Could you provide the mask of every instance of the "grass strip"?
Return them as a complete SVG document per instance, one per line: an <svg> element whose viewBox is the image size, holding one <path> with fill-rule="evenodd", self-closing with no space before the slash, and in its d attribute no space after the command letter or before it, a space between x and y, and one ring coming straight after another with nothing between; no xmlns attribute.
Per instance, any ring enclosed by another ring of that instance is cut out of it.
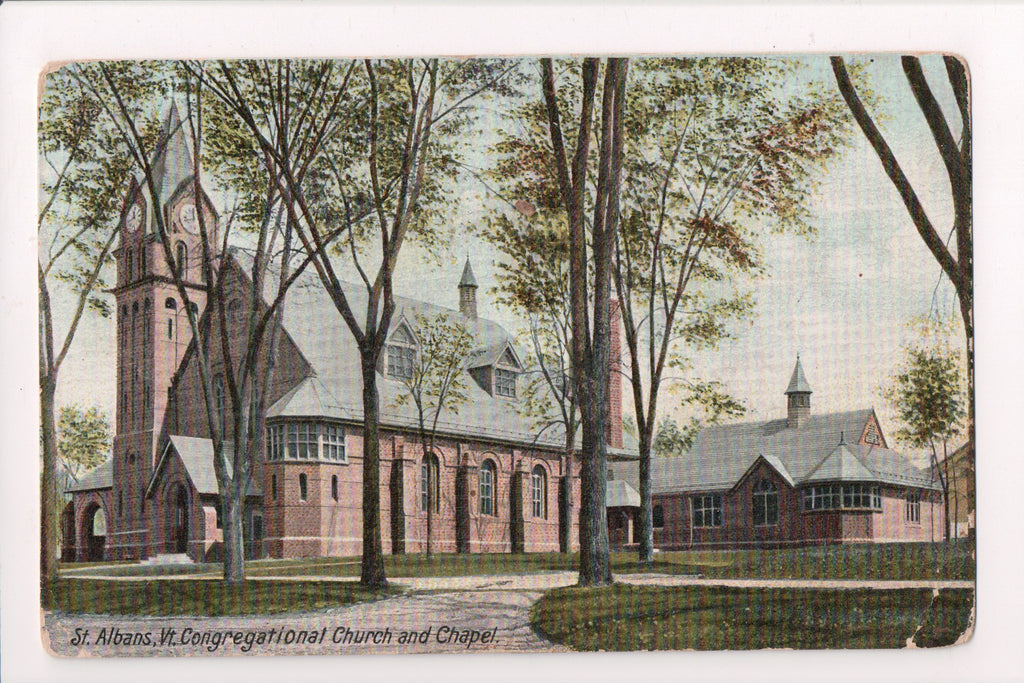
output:
<svg viewBox="0 0 1024 683"><path fill-rule="evenodd" d="M549 591L531 609L531 623L536 631L553 642L581 651L692 650L739 650L772 648L819 649L902 648L917 629L932 603L931 589L874 590L868 589L822 589L634 586L620 584L605 588L565 588Z"/></svg>
<svg viewBox="0 0 1024 683"><path fill-rule="evenodd" d="M241 586L229 586L221 580L176 579L155 579L151 581L120 581L77 579L60 579L42 589L43 608L72 613L143 616L236 616L311 611L380 599L396 593L398 589L392 588L385 592L375 592L364 589L356 582L296 582L248 580Z"/></svg>

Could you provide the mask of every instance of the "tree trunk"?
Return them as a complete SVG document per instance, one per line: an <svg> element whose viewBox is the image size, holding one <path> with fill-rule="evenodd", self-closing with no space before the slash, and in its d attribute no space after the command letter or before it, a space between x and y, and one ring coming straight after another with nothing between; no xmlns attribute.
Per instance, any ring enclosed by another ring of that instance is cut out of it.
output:
<svg viewBox="0 0 1024 683"><path fill-rule="evenodd" d="M609 552L609 542L606 518L606 451L603 420L592 414L603 412L603 407L598 406L596 411L591 407L584 408L582 421L583 439L581 474L580 541L579 584L583 586L596 586L607 585L612 582Z"/></svg>
<svg viewBox="0 0 1024 683"><path fill-rule="evenodd" d="M640 501L639 560L643 563L650 563L653 559L653 529L652 506L651 470L652 434L653 429L652 420L648 420L645 426L639 430L639 469Z"/></svg>
<svg viewBox="0 0 1024 683"><path fill-rule="evenodd" d="M363 547L360 582L365 588L382 589L387 585L384 567L380 521L380 458L379 435L379 399L376 381L376 355L364 349L360 349L362 361L361 368L364 418L363 429Z"/></svg>
<svg viewBox="0 0 1024 683"><path fill-rule="evenodd" d="M56 384L53 378L47 377L42 379L40 388L41 406L41 435L43 454L43 468L41 486L41 543L40 552L41 580L44 585L51 583L57 576L60 530L59 520L60 502L57 480L58 458L56 424L54 414L54 399Z"/></svg>
<svg viewBox="0 0 1024 683"><path fill-rule="evenodd" d="M223 569L225 582L231 586L240 586L245 582L244 559L244 492L237 495L230 495L221 499L223 530ZM236 492L240 489L244 489L244 482L240 482L241 478L236 471L231 484L228 488Z"/></svg>

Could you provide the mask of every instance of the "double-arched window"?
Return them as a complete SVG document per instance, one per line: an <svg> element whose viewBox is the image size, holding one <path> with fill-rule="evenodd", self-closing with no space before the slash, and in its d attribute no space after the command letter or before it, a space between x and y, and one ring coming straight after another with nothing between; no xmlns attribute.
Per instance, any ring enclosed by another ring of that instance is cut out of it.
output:
<svg viewBox="0 0 1024 683"><path fill-rule="evenodd" d="M753 514L755 526L777 525L779 517L779 497L778 488L775 483L764 478L756 485L753 496Z"/></svg>
<svg viewBox="0 0 1024 683"><path fill-rule="evenodd" d="M532 512L534 517L541 518L547 518L547 477L545 469L540 464L533 468L531 480L532 500Z"/></svg>
<svg viewBox="0 0 1024 683"><path fill-rule="evenodd" d="M480 514L485 515L496 515L495 496L496 468L492 460L488 459L483 462L480 468L479 477L479 486Z"/></svg>

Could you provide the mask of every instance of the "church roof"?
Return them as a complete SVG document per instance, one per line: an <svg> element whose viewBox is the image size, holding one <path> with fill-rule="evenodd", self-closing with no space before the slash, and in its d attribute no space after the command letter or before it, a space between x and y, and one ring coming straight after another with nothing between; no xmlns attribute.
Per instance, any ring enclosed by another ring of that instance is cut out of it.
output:
<svg viewBox="0 0 1024 683"><path fill-rule="evenodd" d="M882 447L842 442L847 434L858 440L875 413L870 409L810 416L800 428L788 428L786 419L707 427L699 433L690 451L682 456L651 459L652 489L654 493L729 490L738 483L759 458L763 458L794 486L815 481L870 481L927 488L937 487L929 472L913 465L906 456ZM628 466L620 465L614 467L618 476L638 485Z"/></svg>
<svg viewBox="0 0 1024 683"><path fill-rule="evenodd" d="M362 389L359 354L351 333L314 271L307 270L295 282L289 292L283 328L312 369L310 376L270 406L268 417L301 416L320 416L356 421L362 420ZM524 442L548 448L558 448L564 445L564 434L557 428L544 429L535 419L521 415L509 399L489 394L468 374L464 376L467 400L456 411L444 410L438 422L438 432L465 437ZM429 318L444 314L460 321L475 338L475 348L470 354L474 366L480 367L482 359L495 362L507 347L515 348L511 335L498 323L482 318L468 318L456 310L395 295L396 310L392 319L414 326L418 316ZM381 373L377 381L382 426L409 428L418 425L415 409L410 400L400 404L400 397L406 389L402 383ZM342 282L342 287L357 320L365 320L367 295L364 286ZM232 249L231 253L243 273L251 272L252 258L242 250ZM267 278L268 288L275 278Z"/></svg>
<svg viewBox="0 0 1024 683"><path fill-rule="evenodd" d="M471 267L469 258L467 257L459 285L459 287L478 287L476 280Z"/></svg>
<svg viewBox="0 0 1024 683"><path fill-rule="evenodd" d="M211 439L172 435L157 464L146 492L146 497L150 496L172 451L178 455L194 487L199 494L218 494L219 490L214 467L214 454L213 443ZM246 490L246 495L259 495L259 488L256 482L250 477ZM224 446L228 459L228 470L230 475L233 450L233 442L225 442Z"/></svg>
<svg viewBox="0 0 1024 683"><path fill-rule="evenodd" d="M108 459L100 465L86 473L74 484L66 488L65 493L76 492L82 492L100 489L111 488L113 482L112 459Z"/></svg>
<svg viewBox="0 0 1024 683"><path fill-rule="evenodd" d="M641 506L639 493L626 481L619 479L616 479L607 481L606 488L606 508L621 507L639 507Z"/></svg>
<svg viewBox="0 0 1024 683"><path fill-rule="evenodd" d="M798 355L796 362L787 390L784 393L788 395L794 393L812 393L812 389L806 379L800 360Z"/></svg>

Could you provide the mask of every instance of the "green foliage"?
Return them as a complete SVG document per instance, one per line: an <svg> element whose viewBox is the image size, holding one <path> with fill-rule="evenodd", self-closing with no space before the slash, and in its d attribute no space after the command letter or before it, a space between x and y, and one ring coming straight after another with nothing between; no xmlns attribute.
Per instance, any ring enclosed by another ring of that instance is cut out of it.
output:
<svg viewBox="0 0 1024 683"><path fill-rule="evenodd" d="M897 438L914 447L930 446L936 441L947 441L957 434L963 425L966 409L957 354L943 344L909 346L905 351L905 356L890 385L884 389L885 396L894 406L902 424L896 433Z"/></svg>
<svg viewBox="0 0 1024 683"><path fill-rule="evenodd" d="M418 313L411 329L416 338L416 352L412 376L402 380L403 390L395 399L398 406L413 403L419 415L421 429L427 429L427 422L432 436L442 413L446 411L456 414L468 398L464 366L474 343L474 336L461 321L445 313L427 317Z"/></svg>
<svg viewBox="0 0 1024 683"><path fill-rule="evenodd" d="M111 425L106 413L93 406L86 409L76 405L70 405L60 408L58 420L58 450L66 468L75 477L103 463L110 456L111 442Z"/></svg>
<svg viewBox="0 0 1024 683"><path fill-rule="evenodd" d="M668 457L681 455L690 449L701 427L701 422L695 418L690 418L689 422L682 427L674 420L666 415L659 421L652 445L653 453L656 457Z"/></svg>

